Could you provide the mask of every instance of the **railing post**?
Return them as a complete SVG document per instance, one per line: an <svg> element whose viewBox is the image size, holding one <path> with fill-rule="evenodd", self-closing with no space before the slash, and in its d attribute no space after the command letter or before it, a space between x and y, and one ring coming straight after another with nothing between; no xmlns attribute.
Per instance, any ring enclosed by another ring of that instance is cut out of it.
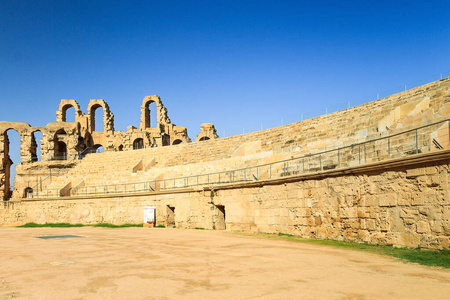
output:
<svg viewBox="0 0 450 300"><path fill-rule="evenodd" d="M340 149L338 149L338 168L340 168Z"/></svg>
<svg viewBox="0 0 450 300"><path fill-rule="evenodd" d="M390 136L388 139L388 157L390 160Z"/></svg>
<svg viewBox="0 0 450 300"><path fill-rule="evenodd" d="M416 128L415 133L416 131L415 137L416 135L416 155L418 152L418 131Z"/></svg>
<svg viewBox="0 0 450 300"><path fill-rule="evenodd" d="M364 144L364 162L367 163L366 156L366 144Z"/></svg>
<svg viewBox="0 0 450 300"><path fill-rule="evenodd" d="M450 148L450 119L448 122L448 132L449 130L448 134L449 132L448 139L449 137L448 141L448 144Z"/></svg>
<svg viewBox="0 0 450 300"><path fill-rule="evenodd" d="M360 143L358 149L359 147L359 166L361 163L361 145Z"/></svg>
<svg viewBox="0 0 450 300"><path fill-rule="evenodd" d="M246 181L246 169L244 169L244 181Z"/></svg>
<svg viewBox="0 0 450 300"><path fill-rule="evenodd" d="M257 165L256 170L257 176L256 176L258 180L259 178L259 169Z"/></svg>

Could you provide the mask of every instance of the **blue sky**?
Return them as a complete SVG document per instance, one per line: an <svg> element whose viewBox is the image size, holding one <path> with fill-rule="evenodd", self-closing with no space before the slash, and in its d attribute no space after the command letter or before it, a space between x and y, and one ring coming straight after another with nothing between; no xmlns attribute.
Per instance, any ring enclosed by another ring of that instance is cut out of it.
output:
<svg viewBox="0 0 450 300"><path fill-rule="evenodd" d="M27 122L33 126L41 126L54 121L60 99L76 99L85 113L89 99L106 99L115 117L115 129L125 131L128 125L139 126L140 106L144 96L158 94L162 99L174 124L187 127L189 136L194 140L202 123L214 123L220 136L234 135L294 122L311 117L368 102L408 88L436 80L450 75L450 1L234 1L74 1L0 1L0 120Z"/></svg>

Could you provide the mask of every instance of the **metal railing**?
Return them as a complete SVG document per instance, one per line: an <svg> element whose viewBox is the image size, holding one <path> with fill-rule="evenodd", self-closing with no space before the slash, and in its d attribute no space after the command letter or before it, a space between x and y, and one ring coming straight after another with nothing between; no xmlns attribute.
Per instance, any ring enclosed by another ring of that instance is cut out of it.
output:
<svg viewBox="0 0 450 300"><path fill-rule="evenodd" d="M422 153L430 152L449 148L450 140L450 120L444 120L399 133L347 146L321 152L308 154L303 156L266 164L239 169L167 179L150 181L117 184L85 186L67 189L48 189L35 194L39 197L52 197L71 196L149 192L186 188L197 186L207 186L259 181L345 168Z"/></svg>

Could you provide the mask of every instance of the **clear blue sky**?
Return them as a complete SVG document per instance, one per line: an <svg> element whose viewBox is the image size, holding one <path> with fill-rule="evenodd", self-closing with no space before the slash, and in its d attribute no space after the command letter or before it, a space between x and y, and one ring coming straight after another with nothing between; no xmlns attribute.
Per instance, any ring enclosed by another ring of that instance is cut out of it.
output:
<svg viewBox="0 0 450 300"><path fill-rule="evenodd" d="M140 106L144 96L158 94L162 99L174 124L187 127L190 138L195 139L201 123L214 122L220 136L228 136L293 122L321 114L361 104L402 90L438 79L450 75L450 1L231 1L94 1L56 1L0 0L0 120L27 122L33 126L41 126L54 121L60 99L76 99L85 113L89 99L105 99L115 115L116 130L125 130L128 125L139 126Z"/></svg>

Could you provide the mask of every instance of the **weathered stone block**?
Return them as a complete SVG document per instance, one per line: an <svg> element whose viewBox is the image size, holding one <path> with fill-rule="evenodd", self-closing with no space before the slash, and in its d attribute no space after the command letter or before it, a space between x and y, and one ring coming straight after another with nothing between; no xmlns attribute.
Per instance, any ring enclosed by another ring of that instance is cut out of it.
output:
<svg viewBox="0 0 450 300"><path fill-rule="evenodd" d="M397 204L397 194L393 193L387 193L389 194L384 194L380 195L379 200L379 205L382 207L396 206Z"/></svg>
<svg viewBox="0 0 450 300"><path fill-rule="evenodd" d="M417 232L420 233L430 233L430 226L428 222L423 220L418 222L417 223Z"/></svg>

